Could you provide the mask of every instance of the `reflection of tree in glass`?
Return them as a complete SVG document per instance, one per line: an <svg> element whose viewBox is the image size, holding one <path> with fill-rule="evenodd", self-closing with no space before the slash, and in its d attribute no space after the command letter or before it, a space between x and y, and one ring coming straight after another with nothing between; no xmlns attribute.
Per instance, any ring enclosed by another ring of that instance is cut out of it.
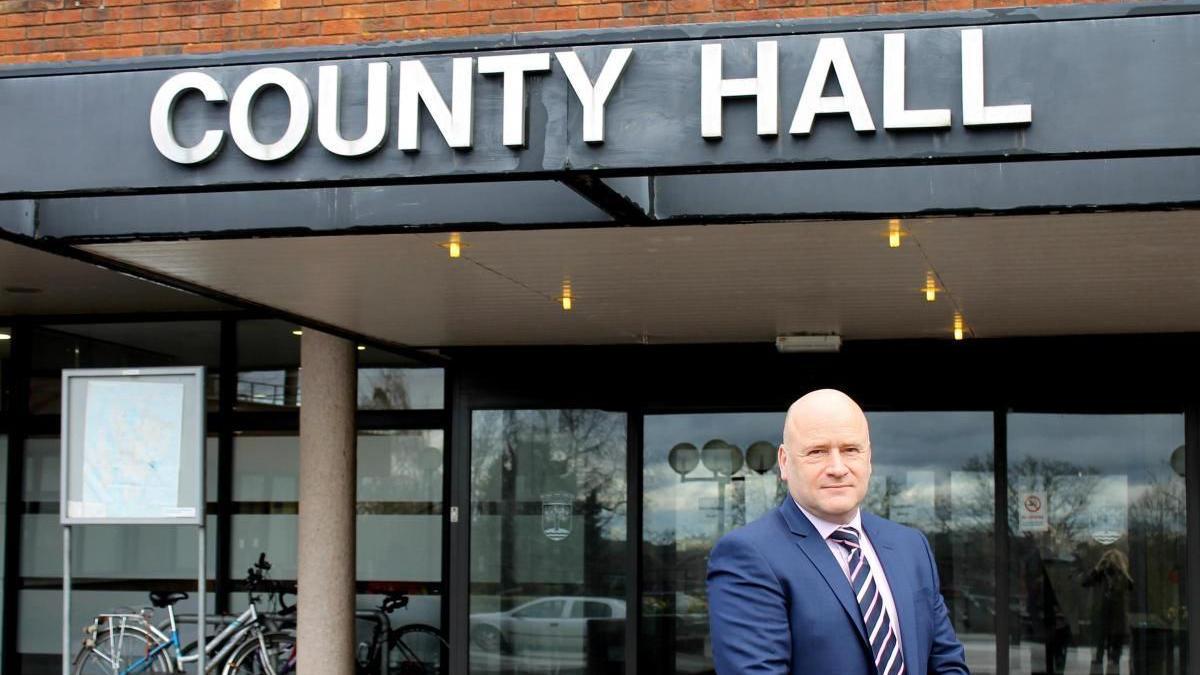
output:
<svg viewBox="0 0 1200 675"><path fill-rule="evenodd" d="M1054 543L1065 546L1078 539L1087 536L1092 516L1087 508L1099 482L1099 471L1093 467L1085 467L1065 460L1025 457L1015 463L1009 463L1008 518L1010 531L1019 531L1019 494L1023 491L1042 490L1047 502L1051 526L1048 535Z"/></svg>
<svg viewBox="0 0 1200 675"><path fill-rule="evenodd" d="M410 408L406 380L403 369L387 368L364 368L359 370L358 387L358 408L372 410L400 410Z"/></svg>

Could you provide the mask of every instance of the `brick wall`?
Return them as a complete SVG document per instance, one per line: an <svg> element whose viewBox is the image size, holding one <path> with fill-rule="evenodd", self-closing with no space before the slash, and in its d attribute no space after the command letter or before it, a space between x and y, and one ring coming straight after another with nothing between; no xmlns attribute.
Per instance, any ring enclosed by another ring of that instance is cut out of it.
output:
<svg viewBox="0 0 1200 675"><path fill-rule="evenodd" d="M351 44L479 34L724 21L747 21L866 14L901 13L1040 5L1076 0L377 0L0 0L0 64L115 58L238 50L256 50L314 45Z"/></svg>

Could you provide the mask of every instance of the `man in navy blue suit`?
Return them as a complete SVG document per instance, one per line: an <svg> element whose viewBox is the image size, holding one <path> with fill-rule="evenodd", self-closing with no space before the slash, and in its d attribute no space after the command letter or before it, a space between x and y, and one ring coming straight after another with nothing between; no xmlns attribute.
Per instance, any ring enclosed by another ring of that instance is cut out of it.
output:
<svg viewBox="0 0 1200 675"><path fill-rule="evenodd" d="M872 474L868 420L855 402L838 390L818 390L805 395L788 409L777 464L790 493L781 506L753 522L724 536L712 550L707 571L713 659L718 674L871 675L969 674L962 647L949 620L930 546L922 533L860 510Z"/></svg>

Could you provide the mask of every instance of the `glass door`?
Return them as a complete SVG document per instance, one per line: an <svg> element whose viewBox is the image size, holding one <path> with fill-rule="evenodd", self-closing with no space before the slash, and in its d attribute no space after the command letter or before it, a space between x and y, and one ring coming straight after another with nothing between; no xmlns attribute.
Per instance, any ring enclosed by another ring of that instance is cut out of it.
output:
<svg viewBox="0 0 1200 675"><path fill-rule="evenodd" d="M471 417L471 485L469 599L469 668L471 673L622 673L624 665L627 529L627 414L583 409L555 410L475 410Z"/></svg>

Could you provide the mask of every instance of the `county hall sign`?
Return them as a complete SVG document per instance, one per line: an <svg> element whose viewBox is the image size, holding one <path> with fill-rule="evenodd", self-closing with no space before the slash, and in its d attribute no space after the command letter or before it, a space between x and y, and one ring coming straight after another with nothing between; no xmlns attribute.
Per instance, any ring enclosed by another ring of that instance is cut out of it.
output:
<svg viewBox="0 0 1200 675"><path fill-rule="evenodd" d="M575 49L449 57L449 82L439 89L424 59L373 60L359 65L318 65L315 84L294 69L277 66L258 68L228 87L217 76L195 69L172 75L158 89L150 107L150 132L158 153L178 164L200 164L214 159L223 147L226 129L210 128L191 144L181 142L175 128L176 104L186 95L199 93L208 104L228 106L228 135L243 154L256 161L271 162L287 158L305 144L314 125L313 98L317 141L326 151L342 157L362 157L379 151L389 136L389 118L394 124L395 150L419 153L423 110L447 147L465 151L475 146L476 77L493 77L499 80L499 142L508 149L527 147L529 84L533 79L562 77L571 93L565 105L579 107L579 129L561 128L592 145L606 142L606 109L621 105L621 82L631 63L640 64L636 45L597 50L600 63L590 74ZM699 136L718 141L725 135L724 108L726 99L753 99L756 136L778 136L782 106L793 102L780 97L781 79L804 83L791 111L787 134L800 137L812 134L817 115L840 116L858 133L874 133L880 125L885 130L946 129L955 117L948 105L952 97L960 104L962 127L1030 124L1033 115L1030 103L988 105L985 94L984 31L975 27L959 31L959 57L957 65L957 88L927 97L945 107L912 108L906 102L909 74L905 33L880 33L862 41L879 52L881 85L874 93L883 108L878 116L872 112L846 38L826 37L783 42L782 48L804 52L805 70L781 69L780 40L754 40L750 76L727 76L744 63L726 64L724 44L710 41L699 45L699 62L690 74L699 84L698 99L685 108L657 111L660 119L699 117ZM286 97L283 130L267 141L256 128L253 109L260 95L274 87ZM358 78L358 134L348 138L343 131L344 80ZM649 72L662 63L662 55L652 55L643 70ZM664 77L689 75L675 63ZM554 82L545 82L544 90L556 88ZM680 102L666 96L663 105Z"/></svg>

